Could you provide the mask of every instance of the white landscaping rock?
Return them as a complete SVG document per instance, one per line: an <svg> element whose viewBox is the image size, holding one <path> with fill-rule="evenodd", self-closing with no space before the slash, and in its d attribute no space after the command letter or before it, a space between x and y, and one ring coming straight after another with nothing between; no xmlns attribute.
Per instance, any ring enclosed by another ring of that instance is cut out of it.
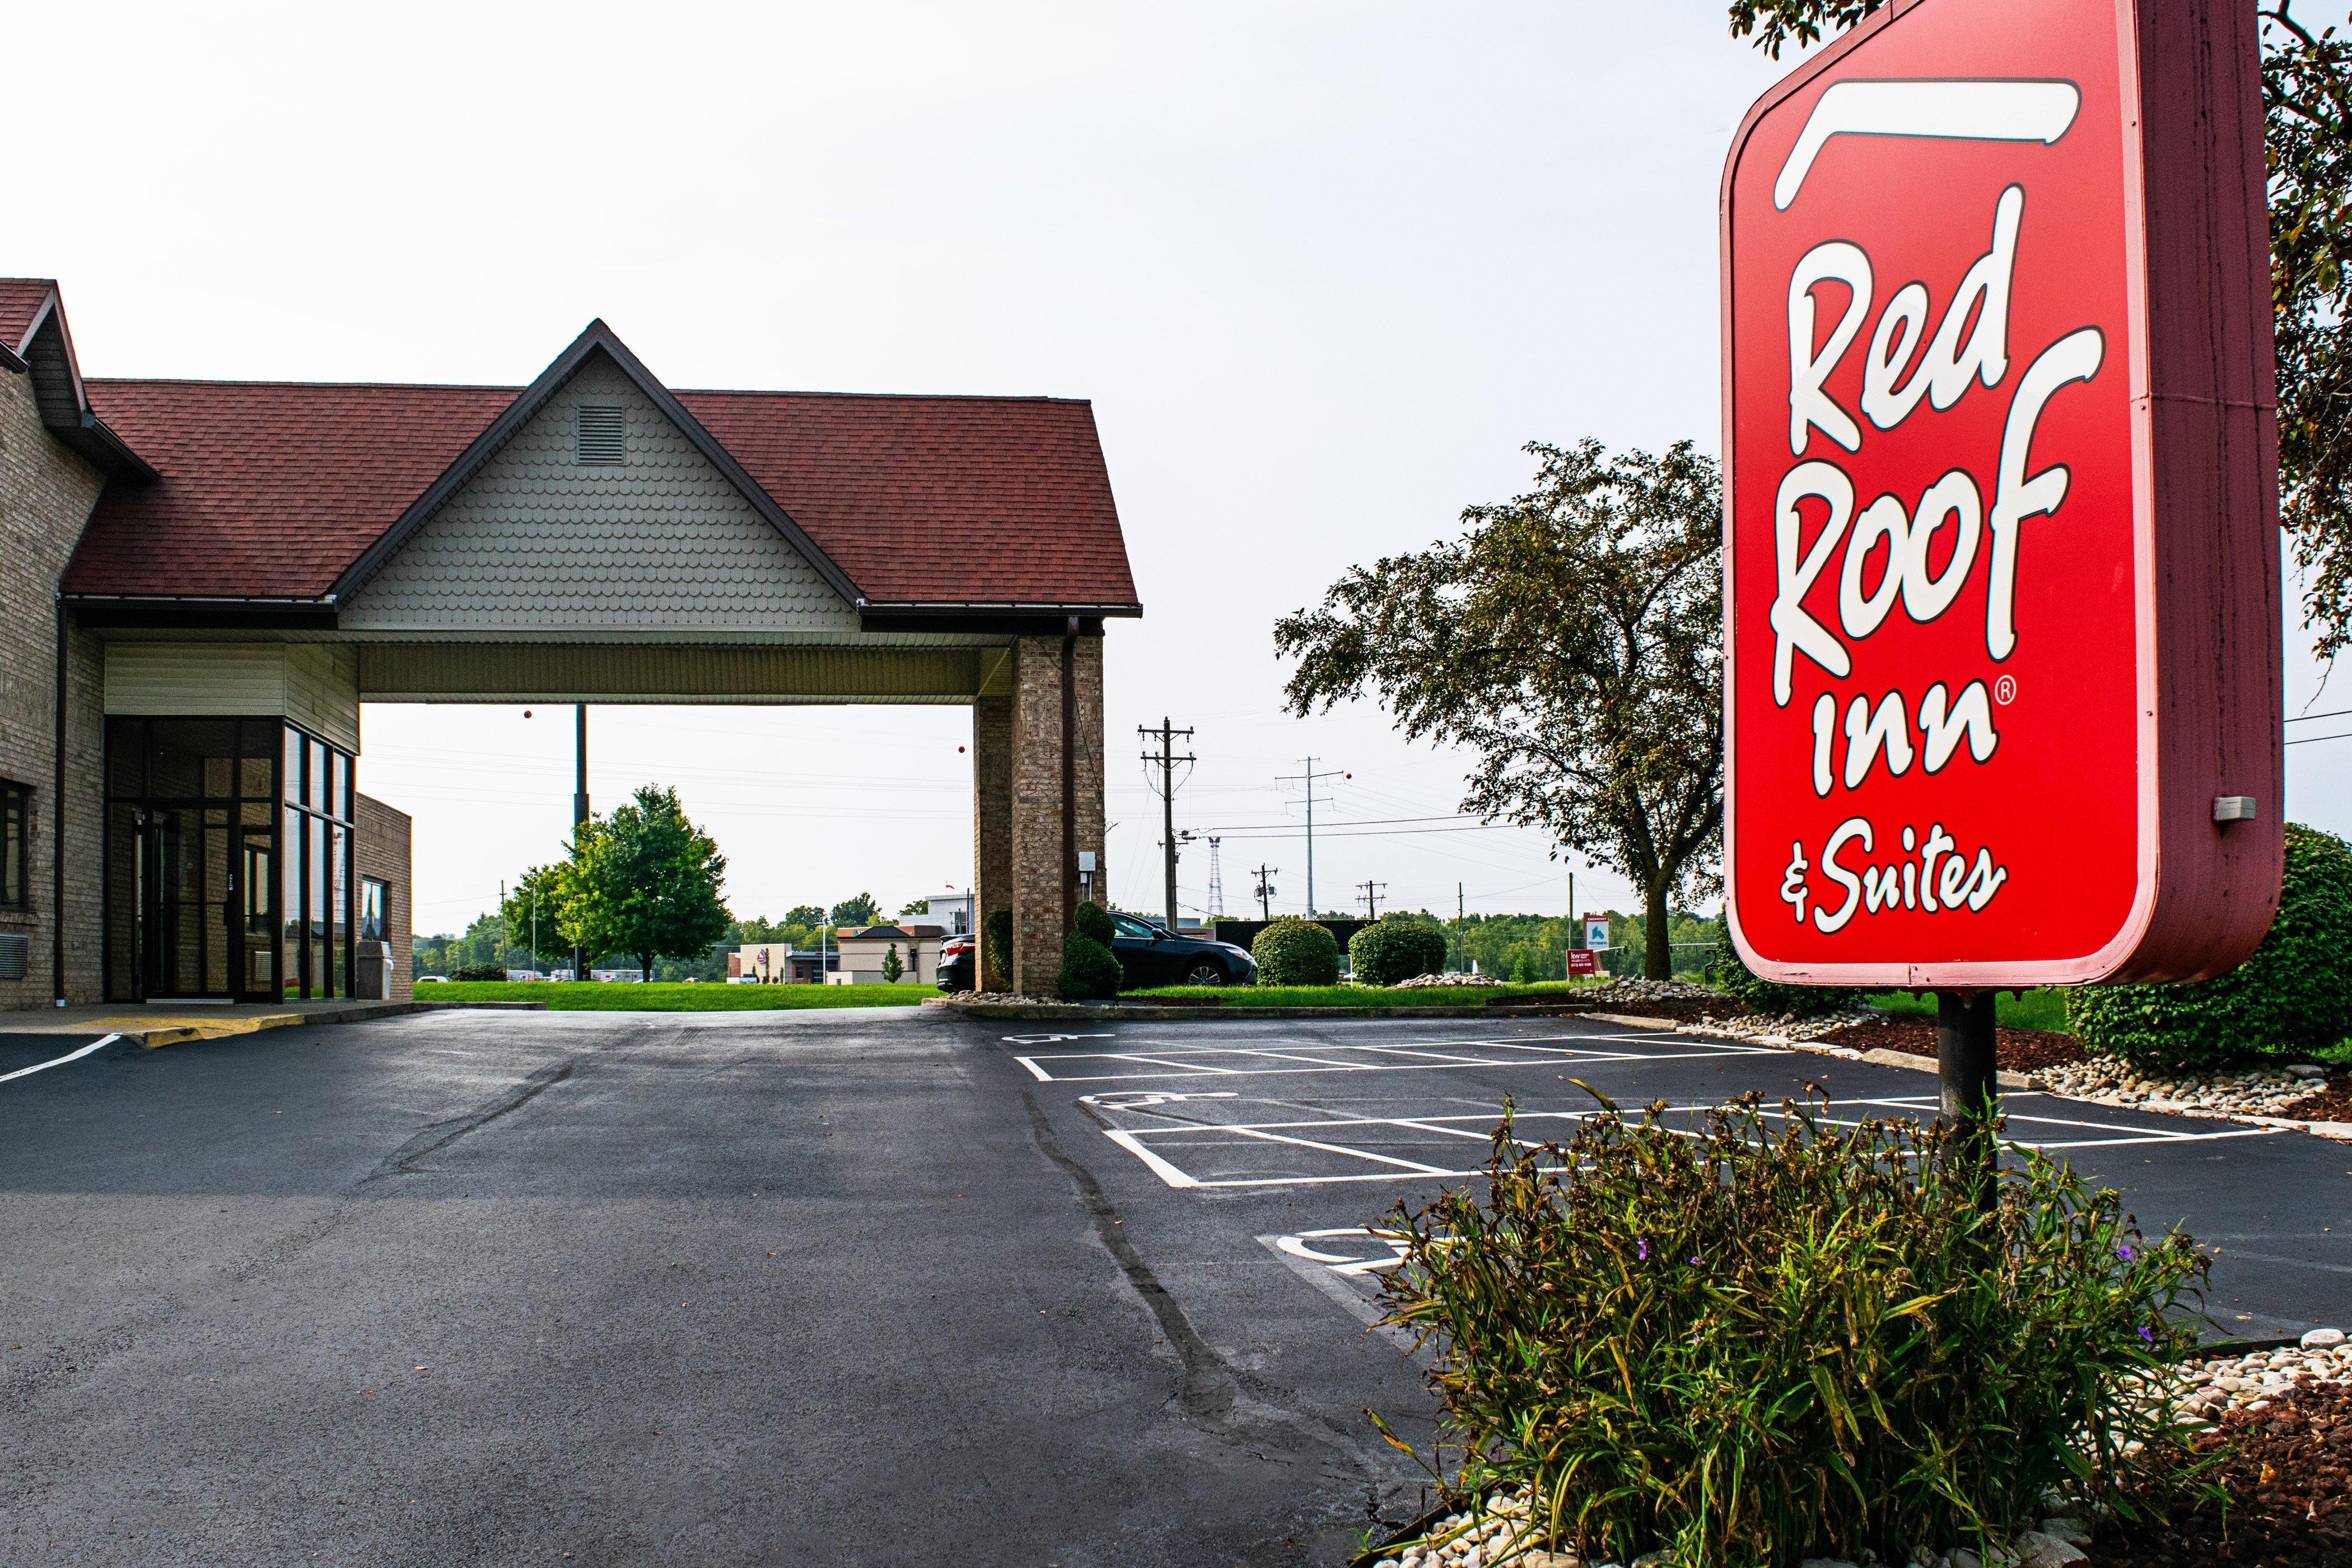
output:
<svg viewBox="0 0 2352 1568"><path fill-rule="evenodd" d="M2025 1568L2065 1568L2069 1564L2088 1561L2088 1554L2070 1542L2039 1531L2026 1531L2017 1536L2016 1546Z"/></svg>
<svg viewBox="0 0 2352 1568"><path fill-rule="evenodd" d="M2300 1341L2301 1347L2307 1350L2317 1349L2330 1349L2346 1344L2347 1335L2343 1330L2333 1328L2321 1328L2313 1330L2304 1334Z"/></svg>

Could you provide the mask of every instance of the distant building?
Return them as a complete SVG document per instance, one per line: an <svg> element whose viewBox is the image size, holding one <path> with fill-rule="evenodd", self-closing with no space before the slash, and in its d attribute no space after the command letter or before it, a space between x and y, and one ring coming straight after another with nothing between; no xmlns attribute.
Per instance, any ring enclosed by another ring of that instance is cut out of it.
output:
<svg viewBox="0 0 2352 1568"><path fill-rule="evenodd" d="M931 923L940 924L950 934L966 934L973 930L973 895L967 893L930 897L927 901L927 918Z"/></svg>
<svg viewBox="0 0 2352 1568"><path fill-rule="evenodd" d="M837 942L839 967L826 976L828 984L882 984L886 954L895 947L902 965L901 984L929 984L936 981L941 947L950 933L940 926L930 924L882 924L840 933Z"/></svg>

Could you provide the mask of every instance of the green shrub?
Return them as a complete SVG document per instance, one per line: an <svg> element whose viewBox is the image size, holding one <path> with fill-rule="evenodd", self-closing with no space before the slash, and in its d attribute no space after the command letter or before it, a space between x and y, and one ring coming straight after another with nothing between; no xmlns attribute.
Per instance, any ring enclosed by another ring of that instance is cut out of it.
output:
<svg viewBox="0 0 2352 1568"><path fill-rule="evenodd" d="M1444 969L1449 945L1444 932L1420 921L1391 915L1359 929L1349 942L1349 954L1355 977L1360 983L1385 986L1421 975L1441 973Z"/></svg>
<svg viewBox="0 0 2352 1568"><path fill-rule="evenodd" d="M2304 1052L2336 1045L2352 1032L2352 846L2338 837L2292 823L2286 828L2281 905L2264 941L2240 967L2213 980L2180 984L2132 984L2077 988L2067 995L2067 1018L2086 1048L2150 1068L2202 1068L2271 1049Z"/></svg>
<svg viewBox="0 0 2352 1568"><path fill-rule="evenodd" d="M1339 965L1338 940L1326 926L1299 917L1278 917L1259 931L1252 945L1252 953L1259 964L1257 985L1328 985L1337 984Z"/></svg>
<svg viewBox="0 0 2352 1568"><path fill-rule="evenodd" d="M982 930L982 960L985 966L985 977L975 981L979 989L1002 993L1010 991L1013 945L1013 914L1009 909L995 910L986 916Z"/></svg>
<svg viewBox="0 0 2352 1568"><path fill-rule="evenodd" d="M1778 1016L1811 1016L1863 1005L1866 993L1850 988L1784 984L1763 980L1748 968L1732 942L1727 925L1717 935L1715 953L1706 972L1707 982L1717 989L1745 1003L1759 1013Z"/></svg>
<svg viewBox="0 0 2352 1568"><path fill-rule="evenodd" d="M463 982L508 981L508 971L506 965L496 963L472 963L458 966L452 971L450 978L454 981Z"/></svg>
<svg viewBox="0 0 2352 1568"><path fill-rule="evenodd" d="M1092 900L1079 902L1076 913L1076 931L1108 947L1112 942L1117 933L1116 925L1108 912Z"/></svg>
<svg viewBox="0 0 2352 1568"><path fill-rule="evenodd" d="M2185 1236L2145 1242L2111 1190L2090 1191L2068 1170L2018 1148L1990 1194L1939 1128L1910 1122L1822 1123L1815 1109L1790 1106L1777 1131L1750 1098L1679 1131L1655 1107L1637 1123L1608 1111L1587 1121L1566 1148L1517 1144L1508 1112L1495 1137L1484 1203L1469 1186L1391 1220L1408 1254L1382 1285L1390 1315L1437 1351L1428 1379L1444 1407L1436 1460L1458 1451L1461 1494L1496 1485L1533 1488L1538 1534L1550 1549L1622 1563L1658 1548L1679 1568L1783 1568L1811 1555L1904 1562L1909 1549L1985 1543L2028 1523L2045 1487L2063 1486L2129 1512L2125 1485L2146 1480L2142 1462L2187 1445L2168 1408L2139 1405L2131 1379L2193 1345L2196 1331L2172 1310L2202 1285L2207 1266Z"/></svg>
<svg viewBox="0 0 2352 1568"><path fill-rule="evenodd" d="M1065 938L1062 965L1056 986L1059 996L1066 1001L1097 1000L1116 996L1122 982L1122 969L1117 955L1108 945L1075 930Z"/></svg>
<svg viewBox="0 0 2352 1568"><path fill-rule="evenodd" d="M1511 979L1514 984L1537 984L1541 977L1534 956L1528 950L1521 949L1512 967Z"/></svg>

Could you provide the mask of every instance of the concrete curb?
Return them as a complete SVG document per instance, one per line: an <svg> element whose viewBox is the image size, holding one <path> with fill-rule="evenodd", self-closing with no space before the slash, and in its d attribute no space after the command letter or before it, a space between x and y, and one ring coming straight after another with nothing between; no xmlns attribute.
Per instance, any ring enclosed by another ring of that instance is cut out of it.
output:
<svg viewBox="0 0 2352 1568"><path fill-rule="evenodd" d="M307 1024L322 1026L358 1023L422 1013L456 1010L544 1011L545 1003L516 1001L467 1003L429 1001L423 1002L390 1003L320 1013L292 1012L212 1021L191 1025L165 1025L148 1029L121 1028L110 1030L124 1041L151 1050L172 1045L229 1037Z"/></svg>

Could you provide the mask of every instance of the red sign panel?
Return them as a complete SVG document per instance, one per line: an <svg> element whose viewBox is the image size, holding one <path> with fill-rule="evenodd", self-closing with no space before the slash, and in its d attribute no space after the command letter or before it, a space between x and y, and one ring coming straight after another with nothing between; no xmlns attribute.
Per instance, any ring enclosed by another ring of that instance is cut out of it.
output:
<svg viewBox="0 0 2352 1568"><path fill-rule="evenodd" d="M2261 121L2252 8L2208 0L1917 0L1889 7L1759 101L1735 142L1724 183L1727 909L1741 952L1768 978L1832 984L2011 985L2218 973L2237 963L2269 926L2280 861L2280 617Z"/></svg>
<svg viewBox="0 0 2352 1568"><path fill-rule="evenodd" d="M1567 954L1567 972L1570 976L1593 975L1598 973L1597 953L1591 949L1569 949Z"/></svg>

